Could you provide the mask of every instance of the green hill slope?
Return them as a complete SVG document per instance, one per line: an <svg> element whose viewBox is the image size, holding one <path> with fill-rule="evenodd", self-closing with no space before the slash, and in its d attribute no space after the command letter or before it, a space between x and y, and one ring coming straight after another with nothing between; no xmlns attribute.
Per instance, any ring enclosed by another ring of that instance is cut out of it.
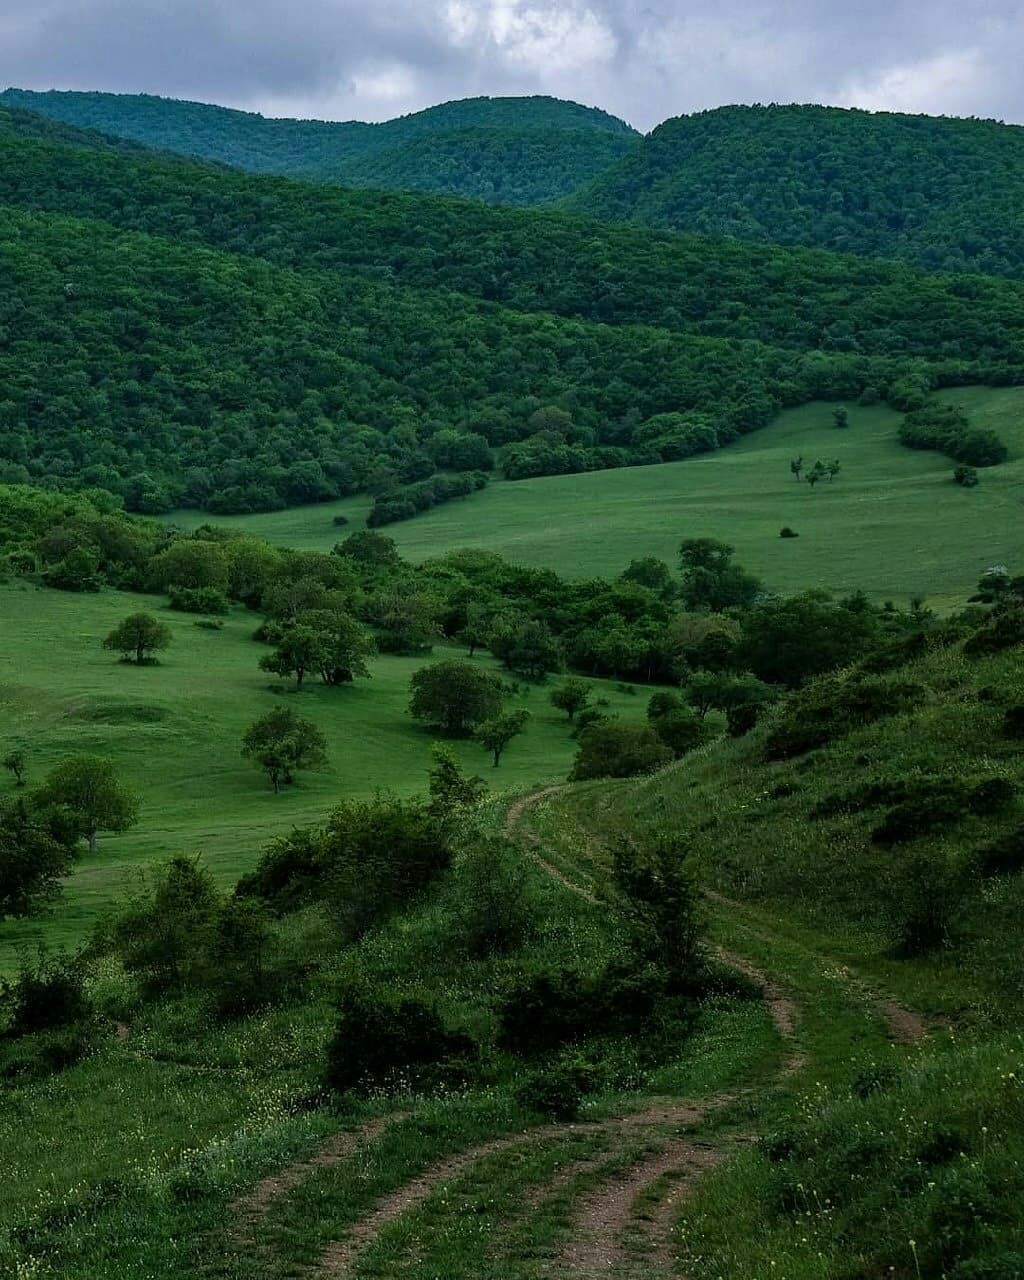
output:
<svg viewBox="0 0 1024 1280"><path fill-rule="evenodd" d="M572 201L575 209L596 217L634 220L651 226L898 258L930 270L968 270L1015 276L1024 272L1024 238L1018 213L1024 196L1024 129L989 120L938 118L795 105L764 107L727 107L666 121L643 140L639 148Z"/></svg>
<svg viewBox="0 0 1024 1280"><path fill-rule="evenodd" d="M579 577L618 573L632 558L653 555L673 564L682 537L708 536L735 544L739 560L779 591L812 586L906 601L919 594L941 604L962 603L986 566L1024 560L1024 389L965 388L940 393L941 398L964 405L976 423L994 427L1013 448L1011 461L985 473L977 490L965 490L952 483L950 464L938 455L908 451L896 442L899 415L884 407L850 407L850 427L843 433L832 426L832 405L818 402L786 411L760 432L707 457L647 467L492 484L483 493L387 529L405 556L417 562L464 545L504 553L523 563ZM338 540L332 518L343 514L357 527L370 509L367 498L262 515L219 518L196 512L174 512L168 521L190 528L209 520L233 529L248 529L280 545L327 550ZM807 459L839 457L843 469L833 484L795 485L788 464L799 454ZM783 524L796 529L799 539L780 539Z"/></svg>
<svg viewBox="0 0 1024 1280"><path fill-rule="evenodd" d="M215 160L250 171L345 183L349 186L433 191L507 204L538 204L567 196L632 151L639 136L623 122L602 111L551 98L479 98L449 103L380 124L277 119L215 106L142 95L59 92L36 93L9 88L0 101L67 123L100 131L165 151Z"/></svg>

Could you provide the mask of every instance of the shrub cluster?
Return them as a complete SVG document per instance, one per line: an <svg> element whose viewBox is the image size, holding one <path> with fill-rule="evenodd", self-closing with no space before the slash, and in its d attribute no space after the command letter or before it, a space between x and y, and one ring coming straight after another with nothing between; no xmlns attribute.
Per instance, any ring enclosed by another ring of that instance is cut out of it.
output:
<svg viewBox="0 0 1024 1280"><path fill-rule="evenodd" d="M916 708L922 704L926 695L924 687L914 682L878 679L855 675L821 677L792 695L767 739L766 752L768 760L780 760L800 755L826 744L861 726Z"/></svg>
<svg viewBox="0 0 1024 1280"><path fill-rule="evenodd" d="M900 427L899 436L901 443L910 448L935 450L968 467L985 467L999 464L1008 458L1008 450L996 433L987 429L971 428L966 413L957 406L930 401L908 413Z"/></svg>
<svg viewBox="0 0 1024 1280"><path fill-rule="evenodd" d="M480 470L456 475L438 474L413 484L389 490L376 498L367 519L367 525L372 528L379 527L409 519L433 507L456 499L465 497L486 487L488 480L486 474Z"/></svg>

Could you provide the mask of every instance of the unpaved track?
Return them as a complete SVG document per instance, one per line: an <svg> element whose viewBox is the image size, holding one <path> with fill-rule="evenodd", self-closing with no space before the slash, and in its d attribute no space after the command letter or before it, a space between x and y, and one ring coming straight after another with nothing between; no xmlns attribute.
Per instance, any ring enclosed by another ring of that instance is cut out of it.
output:
<svg viewBox="0 0 1024 1280"><path fill-rule="evenodd" d="M728 1094L697 1103L674 1099L656 1099L646 1108L611 1120L547 1125L494 1139L444 1158L381 1199L369 1214L354 1224L348 1235L327 1245L320 1258L317 1273L326 1280L341 1280L350 1275L358 1255L377 1240L386 1227L471 1171L474 1166L487 1158L574 1133L612 1136L651 1130L653 1138L665 1126L691 1126L711 1111L734 1100L736 1095ZM568 1166L559 1176L563 1183L574 1166ZM593 1162L589 1156L578 1162L577 1169Z"/></svg>

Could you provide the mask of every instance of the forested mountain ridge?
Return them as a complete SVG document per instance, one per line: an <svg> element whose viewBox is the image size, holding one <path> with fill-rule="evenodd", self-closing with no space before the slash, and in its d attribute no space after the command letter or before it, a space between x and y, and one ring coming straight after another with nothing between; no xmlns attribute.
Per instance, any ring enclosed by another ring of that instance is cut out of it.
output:
<svg viewBox="0 0 1024 1280"><path fill-rule="evenodd" d="M557 212L487 208L472 202L393 193L354 192L187 163L158 155L121 156L104 149L46 143L19 136L0 119L0 202L12 206L105 221L120 227L258 256L293 269L357 271L388 284L449 289L523 311L538 311L603 323L645 324L705 336L751 339L774 345L848 353L1017 364L1019 335L1024 332L1024 291L1015 283L978 276L934 276L898 264L803 249L791 249L579 220Z"/></svg>
<svg viewBox="0 0 1024 1280"><path fill-rule="evenodd" d="M1013 382L1024 376L1024 289L1008 280L920 275L899 264L672 235L428 197L346 192L153 155L126 155L89 136L84 144L37 140L31 120L15 115L0 124L0 183L8 289L0 307L0 453L4 479L69 488L100 486L121 495L132 510L161 511L182 503L218 511L265 510L367 490L380 496L379 524L469 492L498 458L511 478L656 462L712 449L764 424L782 407L819 397L884 397L910 408L933 387L970 381Z"/></svg>
<svg viewBox="0 0 1024 1280"><path fill-rule="evenodd" d="M673 449L705 450L765 424L783 404L899 380L903 362L797 352L755 343L674 334L651 327L603 325L513 311L446 291L402 288L350 274L287 270L250 256L234 255L78 219L28 213L0 208L0 265L7 285L0 306L0 479L74 489L98 486L122 495L132 510L159 511L183 504L223 511L262 510L425 481L440 468L459 470L493 466L492 448L503 449L508 473L533 474L658 461L667 431ZM931 365L914 365L921 377L933 376Z"/></svg>
<svg viewBox="0 0 1024 1280"><path fill-rule="evenodd" d="M471 197L493 203L538 204L566 197L630 152L640 137L628 125L605 112L552 98L478 98L448 103L379 124L280 119L215 106L149 96L90 93L36 93L11 89L0 95L1 102L161 150L218 161L246 170L363 187L421 190Z"/></svg>
<svg viewBox="0 0 1024 1280"><path fill-rule="evenodd" d="M1024 232L1018 215L1024 201L1024 129L990 120L869 112L811 105L725 107L668 120L644 138L639 147L569 202L575 210L594 217L629 220L651 226L901 259L926 270L969 271L1014 276L1024 273Z"/></svg>

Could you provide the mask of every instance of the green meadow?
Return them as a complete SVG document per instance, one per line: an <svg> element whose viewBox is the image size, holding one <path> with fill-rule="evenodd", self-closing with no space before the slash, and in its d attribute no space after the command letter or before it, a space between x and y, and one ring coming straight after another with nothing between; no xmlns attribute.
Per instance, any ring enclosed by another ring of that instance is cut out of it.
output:
<svg viewBox="0 0 1024 1280"><path fill-rule="evenodd" d="M782 413L772 425L716 453L678 463L513 482L495 482L484 492L386 528L403 555L416 562L464 545L490 550L527 565L555 568L567 576L615 575L635 556L654 555L673 563L683 537L716 537L735 545L739 561L783 593L816 586L842 593L860 589L875 597L904 601L922 595L939 604L955 602L970 592L981 571L993 563L1018 562L1024 549L1024 388L968 388L942 393L942 398L964 405L975 425L996 429L1013 452L1008 464L982 473L979 487L966 491L953 483L951 462L936 453L905 450L895 436L902 416L886 406L849 408L850 426L844 431L832 426L832 404L816 402ZM343 534L332 522L342 514L358 529L369 511L369 500L361 498L261 515L214 518L199 512L176 512L172 521L190 528L206 522L247 529L281 545L328 550ZM812 487L794 482L788 463L800 454L810 466L818 458L839 460L843 469L835 480ZM798 531L796 540L778 537L784 524Z"/></svg>
<svg viewBox="0 0 1024 1280"><path fill-rule="evenodd" d="M200 853L225 886L251 867L265 844L295 824L318 819L340 800L386 789L407 795L425 790L434 737L408 716L409 678L422 663L447 656L439 645L432 659L380 657L371 662L372 678L340 690L309 682L301 694L256 666L265 648L251 639L259 618L238 608L218 631L195 626L194 618L167 610L162 599L111 592L86 597L33 586L0 586L0 716L4 742L23 744L29 755L31 783L67 756L94 753L112 760L141 798L140 824L123 835L101 837L96 858L83 857L54 916L41 926L49 942L76 944L109 903L131 889L133 873L179 852ZM526 685L509 703L532 712L528 731L510 746L496 771L484 749L471 741L451 744L461 765L484 776L494 789L518 788L566 775L576 750L563 715L548 704L549 685ZM241 737L250 722L282 702L320 725L328 740L327 767L300 775L295 787L275 796L260 771L240 755ZM101 648L101 640L125 614L141 607L158 614L173 628L173 642L158 665L139 668L122 664ZM5 924L0 945L0 968L39 930L39 924ZM624 716L642 716L644 699L598 681L613 710ZM473 661L498 669L488 656ZM5 774L0 793L11 789Z"/></svg>

